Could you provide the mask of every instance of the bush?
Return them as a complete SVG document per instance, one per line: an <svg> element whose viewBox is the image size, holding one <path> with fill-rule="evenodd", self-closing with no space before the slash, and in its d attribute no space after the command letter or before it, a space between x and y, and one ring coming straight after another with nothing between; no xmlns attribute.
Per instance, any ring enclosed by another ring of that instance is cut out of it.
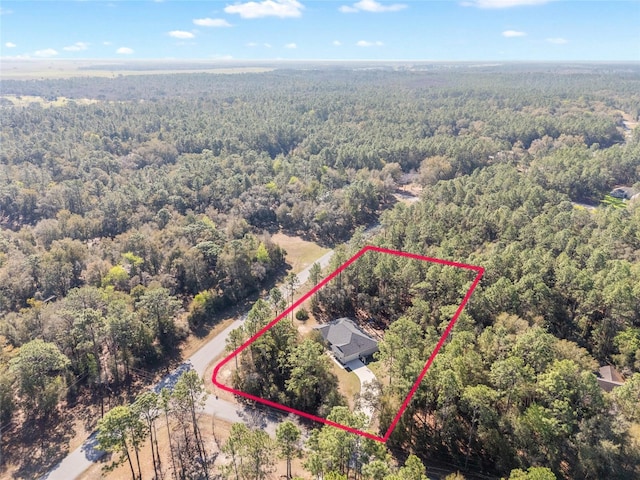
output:
<svg viewBox="0 0 640 480"><path fill-rule="evenodd" d="M222 298L219 296L217 292L210 290L204 290L197 294L193 299L190 305L188 319L189 327L193 330L200 328L210 317L214 315L217 310L223 306Z"/></svg>
<svg viewBox="0 0 640 480"><path fill-rule="evenodd" d="M296 319L301 320L299 321L304 321L308 320L309 316L309 315L306 309L302 308L301 309L297 311L295 315Z"/></svg>

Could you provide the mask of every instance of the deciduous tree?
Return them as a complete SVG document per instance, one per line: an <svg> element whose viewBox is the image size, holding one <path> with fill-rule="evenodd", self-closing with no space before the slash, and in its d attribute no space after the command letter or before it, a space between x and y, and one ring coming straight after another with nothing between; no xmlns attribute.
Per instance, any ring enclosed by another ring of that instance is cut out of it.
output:
<svg viewBox="0 0 640 480"><path fill-rule="evenodd" d="M30 415L41 416L46 418L54 412L59 401L64 392L65 386L65 379L64 375L71 362L54 344L37 339L23 345L15 356L9 362L9 372L15 376L17 382L19 394L26 412Z"/></svg>

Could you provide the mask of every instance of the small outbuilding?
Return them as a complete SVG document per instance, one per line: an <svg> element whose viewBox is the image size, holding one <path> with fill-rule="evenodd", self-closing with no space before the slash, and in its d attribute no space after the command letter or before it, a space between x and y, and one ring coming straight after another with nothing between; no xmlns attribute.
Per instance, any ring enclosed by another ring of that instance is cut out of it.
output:
<svg viewBox="0 0 640 480"><path fill-rule="evenodd" d="M321 333L323 338L328 344L332 352L338 361L344 364L356 359L367 357L378 351L378 342L369 336L360 329L353 320L346 318L340 318L329 323L315 328Z"/></svg>
<svg viewBox="0 0 640 480"><path fill-rule="evenodd" d="M599 368L599 375L597 379L599 386L605 391L610 392L615 388L624 384L624 379L622 376L614 367L608 365Z"/></svg>
<svg viewBox="0 0 640 480"><path fill-rule="evenodd" d="M634 190L634 189L630 187L622 186L623 187L618 187L613 190L609 193L610 196L615 198L625 200L629 200L639 193Z"/></svg>

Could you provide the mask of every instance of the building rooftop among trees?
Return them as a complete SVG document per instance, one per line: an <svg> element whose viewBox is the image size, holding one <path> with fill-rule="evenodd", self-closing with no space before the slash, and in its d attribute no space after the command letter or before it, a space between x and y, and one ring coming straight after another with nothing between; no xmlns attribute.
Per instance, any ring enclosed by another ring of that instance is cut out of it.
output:
<svg viewBox="0 0 640 480"><path fill-rule="evenodd" d="M608 392L612 391L616 387L620 386L624 384L624 379L622 376L614 367L608 365L599 368L599 376L597 379L599 386L604 390Z"/></svg>
<svg viewBox="0 0 640 480"><path fill-rule="evenodd" d="M334 356L343 364L361 357L366 357L378 351L378 343L362 331L351 319L345 318L341 318L316 328L327 342Z"/></svg>

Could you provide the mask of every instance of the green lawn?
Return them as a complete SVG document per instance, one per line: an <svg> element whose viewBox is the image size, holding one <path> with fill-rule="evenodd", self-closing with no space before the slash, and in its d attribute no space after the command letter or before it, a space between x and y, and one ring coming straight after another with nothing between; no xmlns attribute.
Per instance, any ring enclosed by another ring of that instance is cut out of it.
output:
<svg viewBox="0 0 640 480"><path fill-rule="evenodd" d="M338 377L340 393L346 397L351 408L353 408L356 394L360 393L360 381L356 374L352 372L348 372L339 366L331 359L332 369L333 373Z"/></svg>
<svg viewBox="0 0 640 480"><path fill-rule="evenodd" d="M286 262L291 265L294 273L297 273L315 262L319 258L330 250L320 246L312 242L306 241L299 237L293 237L282 233L278 233L272 236L272 240L286 251Z"/></svg>

